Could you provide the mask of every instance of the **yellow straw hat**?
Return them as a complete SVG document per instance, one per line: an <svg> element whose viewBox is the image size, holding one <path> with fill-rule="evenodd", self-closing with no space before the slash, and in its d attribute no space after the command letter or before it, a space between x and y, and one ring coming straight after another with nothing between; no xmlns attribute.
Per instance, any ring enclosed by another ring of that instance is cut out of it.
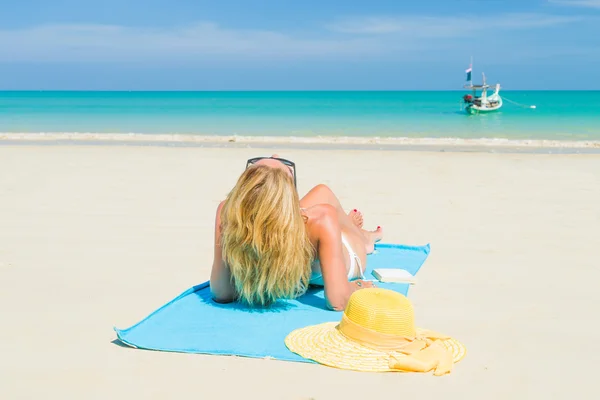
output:
<svg viewBox="0 0 600 400"><path fill-rule="evenodd" d="M455 339L432 331L416 328L414 324L414 314L412 304L405 296L390 290L378 288L361 289L353 293L343 314L341 322L331 322L298 329L290 333L285 340L286 346L293 352L322 364L338 368L360 371L381 372L397 371L410 372L428 372L433 371L434 375L442 375L451 372L453 364L461 360L466 352L465 347Z"/></svg>

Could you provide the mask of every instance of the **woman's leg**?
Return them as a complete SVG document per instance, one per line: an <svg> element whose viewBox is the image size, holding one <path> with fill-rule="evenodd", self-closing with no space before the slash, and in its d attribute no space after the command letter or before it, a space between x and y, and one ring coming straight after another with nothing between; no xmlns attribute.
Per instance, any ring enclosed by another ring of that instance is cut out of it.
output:
<svg viewBox="0 0 600 400"><path fill-rule="evenodd" d="M300 201L301 207L308 208L320 204L328 204L333 206L337 209L338 218L342 231L363 263L366 261L366 254L370 254L374 248L374 243L381 240L383 232L379 226L375 231L369 231L360 229L354 221L356 220L351 212L351 215L346 214L338 198L328 186L321 184L311 189Z"/></svg>

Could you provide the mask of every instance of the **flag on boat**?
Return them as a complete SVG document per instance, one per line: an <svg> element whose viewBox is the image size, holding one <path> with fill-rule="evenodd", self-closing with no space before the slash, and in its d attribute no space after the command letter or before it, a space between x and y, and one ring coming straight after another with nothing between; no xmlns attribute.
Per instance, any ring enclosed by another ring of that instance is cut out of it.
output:
<svg viewBox="0 0 600 400"><path fill-rule="evenodd" d="M465 70L467 71L465 71L467 75L466 81L471 81L472 65L470 65L468 69Z"/></svg>

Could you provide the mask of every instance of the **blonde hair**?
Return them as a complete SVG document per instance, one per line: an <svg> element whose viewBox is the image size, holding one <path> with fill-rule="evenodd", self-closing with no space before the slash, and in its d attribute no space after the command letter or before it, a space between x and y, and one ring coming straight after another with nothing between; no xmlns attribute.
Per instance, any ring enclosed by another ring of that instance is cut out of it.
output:
<svg viewBox="0 0 600 400"><path fill-rule="evenodd" d="M255 165L246 169L226 199L221 212L221 242L223 258L230 270L233 283L238 299L250 305L268 306L279 299L287 299L297 297L305 291L309 283L314 250L305 227L305 220L301 212L298 195L294 187L292 179L284 170L263 165Z"/></svg>

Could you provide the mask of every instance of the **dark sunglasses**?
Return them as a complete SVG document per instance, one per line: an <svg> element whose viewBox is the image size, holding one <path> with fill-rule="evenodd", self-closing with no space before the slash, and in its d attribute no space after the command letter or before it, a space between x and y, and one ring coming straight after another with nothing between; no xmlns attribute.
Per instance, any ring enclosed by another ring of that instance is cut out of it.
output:
<svg viewBox="0 0 600 400"><path fill-rule="evenodd" d="M295 163L289 160L281 158L273 157L256 157L247 160L246 168L247 168L251 165L255 164L257 162L264 159L272 159L277 160L291 169L294 181L295 188L296 186L297 188L296 175L296 168Z"/></svg>

